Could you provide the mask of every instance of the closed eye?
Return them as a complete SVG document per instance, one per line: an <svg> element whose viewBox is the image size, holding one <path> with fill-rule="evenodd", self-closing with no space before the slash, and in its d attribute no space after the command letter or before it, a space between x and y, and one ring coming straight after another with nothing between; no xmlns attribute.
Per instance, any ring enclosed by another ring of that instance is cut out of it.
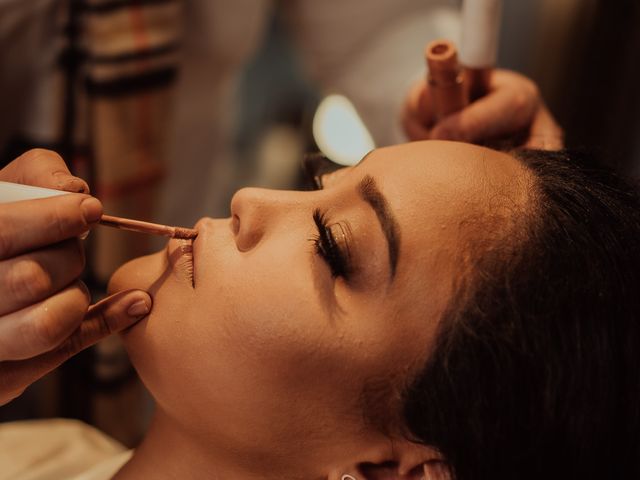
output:
<svg viewBox="0 0 640 480"><path fill-rule="evenodd" d="M343 277L347 281L352 271L352 267L348 243L344 234L344 228L338 224L330 225L325 214L318 209L313 212L313 219L317 229L317 234L312 240L314 244L316 253L326 262L330 269L333 278ZM338 241L334 232L334 228L339 228L343 232L342 241Z"/></svg>

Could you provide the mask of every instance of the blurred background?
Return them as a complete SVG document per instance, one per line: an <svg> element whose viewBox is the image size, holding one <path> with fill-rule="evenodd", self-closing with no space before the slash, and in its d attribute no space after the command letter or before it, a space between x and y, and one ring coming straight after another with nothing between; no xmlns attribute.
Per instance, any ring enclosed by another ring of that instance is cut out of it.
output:
<svg viewBox="0 0 640 480"><path fill-rule="evenodd" d="M258 185L275 188L294 188L300 184L300 160L304 152L316 150L319 133L312 129L317 106L330 94L341 93L351 101L377 146L404 140L397 121L402 100L411 83L425 74L422 53L426 42L442 36L459 41L459 1L294 1L219 1L213 0L121 2L108 1L0 0L0 164L4 165L25 150L37 146L58 150L76 173L89 180L94 193L103 200L107 213L186 226L202 215L227 215L229 197L239 186ZM640 175L640 3L635 0L522 0L504 2L498 65L524 73L537 82L548 105L565 130L567 146L596 151L606 163L632 175ZM0 421L53 417L77 418L96 426L127 446L136 446L148 423L154 404L137 377L116 337L82 353L26 391L22 397L0 409ZM98 300L113 269L128 259L156 248L159 244L137 235L96 230L87 243L91 260L86 280Z"/></svg>

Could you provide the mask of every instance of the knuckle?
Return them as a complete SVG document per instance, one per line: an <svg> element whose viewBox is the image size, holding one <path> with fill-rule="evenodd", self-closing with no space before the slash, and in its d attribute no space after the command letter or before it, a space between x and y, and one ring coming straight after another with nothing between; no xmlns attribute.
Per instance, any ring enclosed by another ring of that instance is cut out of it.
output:
<svg viewBox="0 0 640 480"><path fill-rule="evenodd" d="M96 313L94 317L94 333L97 338L102 338L111 335L114 331L111 327L110 323L106 315L104 310L100 309Z"/></svg>
<svg viewBox="0 0 640 480"><path fill-rule="evenodd" d="M41 148L35 148L29 150L21 155L17 160L19 163L21 171L27 171L33 168L40 168L43 162L50 163L52 160L57 163L64 165L62 157L53 151Z"/></svg>
<svg viewBox="0 0 640 480"><path fill-rule="evenodd" d="M25 156L28 162L38 162L44 157L50 158L59 161L63 162L62 158L59 154L54 151L41 148L33 148L25 153Z"/></svg>
<svg viewBox="0 0 640 480"><path fill-rule="evenodd" d="M531 94L538 94L539 90L537 84L531 79L525 76L521 76L524 88Z"/></svg>
<svg viewBox="0 0 640 480"><path fill-rule="evenodd" d="M14 297L20 301L40 299L52 291L53 286L51 277L47 274L37 262L25 259L16 263L10 271L5 279L9 291Z"/></svg>
<svg viewBox="0 0 640 480"><path fill-rule="evenodd" d="M528 78L522 75L518 75L518 86L516 89L515 101L519 102L520 106L536 105L539 100L540 94L539 89L535 82Z"/></svg>
<svg viewBox="0 0 640 480"><path fill-rule="evenodd" d="M48 309L43 309L33 322L30 322L30 327L27 331L25 336L29 335L25 340L30 344L34 345L42 351L47 351L56 347L62 339L60 334L62 333L58 327L57 319Z"/></svg>
<svg viewBox="0 0 640 480"><path fill-rule="evenodd" d="M2 229L0 232L0 259L6 258L10 256L13 251L14 243L11 235L7 229ZM0 222L1 225L5 222Z"/></svg>
<svg viewBox="0 0 640 480"><path fill-rule="evenodd" d="M70 358L80 352L84 347L81 336L78 334L74 334L60 345L57 349L57 355L63 359L66 359Z"/></svg>
<svg viewBox="0 0 640 480"><path fill-rule="evenodd" d="M532 100L530 96L523 92L518 92L513 99L513 104L512 127L518 129L529 126L533 120L535 114L536 104L535 100Z"/></svg>
<svg viewBox="0 0 640 480"><path fill-rule="evenodd" d="M74 288L83 296L82 310L83 316L86 311L88 307L91 302L91 294L88 288L84 282L80 281L76 281L74 284Z"/></svg>
<svg viewBox="0 0 640 480"><path fill-rule="evenodd" d="M44 153L43 149L39 148L34 148L29 150L28 150L21 155L18 159L20 163L26 167L28 167L29 164L37 162L38 160Z"/></svg>
<svg viewBox="0 0 640 480"><path fill-rule="evenodd" d="M99 325L99 329L98 330L101 337L104 336L108 336L115 332L114 331L111 327L111 325L103 311L98 316Z"/></svg>
<svg viewBox="0 0 640 480"><path fill-rule="evenodd" d="M525 110L528 104L528 98L527 94L521 91L519 91L514 95L513 102L513 108L518 112Z"/></svg>
<svg viewBox="0 0 640 480"><path fill-rule="evenodd" d="M29 336L26 341L44 351L50 350L60 345L73 328L81 323L89 303L88 292L81 282L77 282L68 293L65 291L64 295L71 294L65 298L66 301L65 308L49 308L45 305L38 309L38 312L33 321L29 322L30 328L28 328L25 334ZM82 299L76 299L75 290L81 293ZM59 317L64 314L64 318Z"/></svg>

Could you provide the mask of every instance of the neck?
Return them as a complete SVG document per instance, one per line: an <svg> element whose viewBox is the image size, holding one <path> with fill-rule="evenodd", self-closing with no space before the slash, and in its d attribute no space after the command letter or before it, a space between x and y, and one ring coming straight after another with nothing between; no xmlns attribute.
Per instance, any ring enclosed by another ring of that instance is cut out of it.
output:
<svg viewBox="0 0 640 480"><path fill-rule="evenodd" d="M115 476L113 480L131 480L143 478L151 478L158 480L185 478L235 479L240 480L262 480L290 478L318 478L317 472L306 474L298 472L281 472L257 471L250 467L257 464L242 454L231 456L220 450L183 430L176 422L157 410L148 433L130 460Z"/></svg>

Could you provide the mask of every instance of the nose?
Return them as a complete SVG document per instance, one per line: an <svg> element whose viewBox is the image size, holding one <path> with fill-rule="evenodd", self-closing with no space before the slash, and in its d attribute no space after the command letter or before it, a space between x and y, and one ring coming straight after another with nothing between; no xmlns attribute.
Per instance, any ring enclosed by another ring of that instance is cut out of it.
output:
<svg viewBox="0 0 640 480"><path fill-rule="evenodd" d="M243 188L234 194L231 203L232 224L237 248L243 252L249 251L258 245L268 231L276 227L283 219L291 217L300 205L299 195L303 192L284 191L255 188Z"/></svg>

